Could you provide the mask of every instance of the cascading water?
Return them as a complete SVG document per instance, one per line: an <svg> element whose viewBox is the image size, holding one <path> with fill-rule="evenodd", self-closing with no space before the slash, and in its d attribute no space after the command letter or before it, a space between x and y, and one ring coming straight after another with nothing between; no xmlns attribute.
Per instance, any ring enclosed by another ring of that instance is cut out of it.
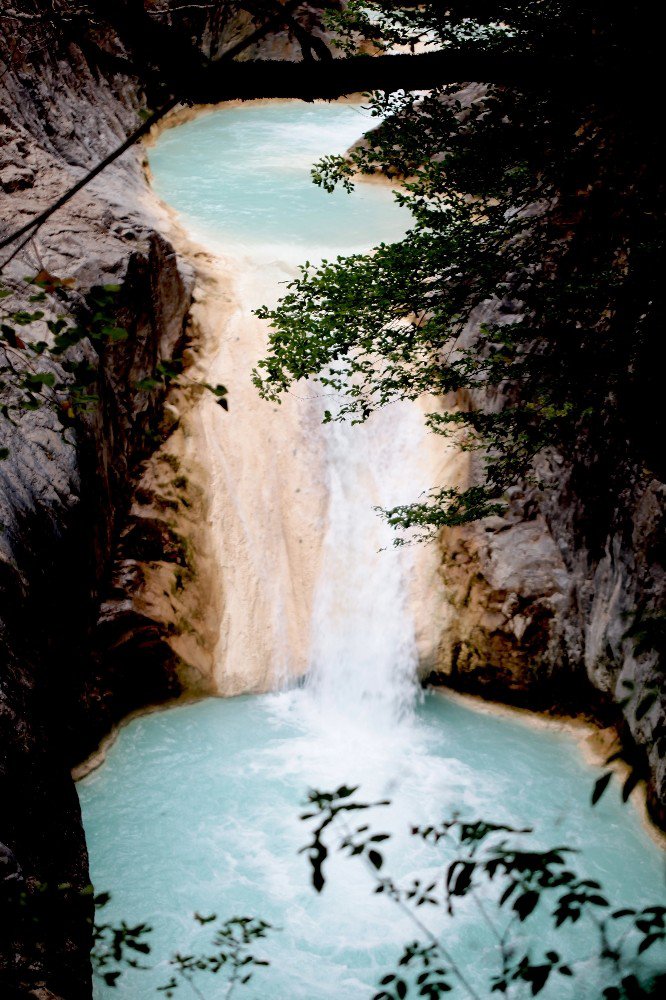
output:
<svg viewBox="0 0 666 1000"><path fill-rule="evenodd" d="M408 919L374 890L371 874L339 854L328 859L328 888L315 896L299 849L309 837L298 817L306 790L359 784L363 798L390 797L392 808L376 810L368 819L394 836L386 846L386 871L400 880L441 874L438 853L410 837L410 824L437 822L457 810L462 816L536 827L536 844L568 843L585 852L579 866L619 904L645 903L663 882L662 857L633 813L610 795L592 812L588 799L595 772L581 759L567 736L470 711L437 695L417 699L416 663L434 640L427 635L435 556L423 549L393 549L391 532L372 509L412 500L433 481L434 466L416 407L391 406L360 427L320 423L326 403L312 386L292 395L280 409L261 402L249 384L249 370L263 352L265 332L251 308L276 297L297 261L357 249L400 234L405 222L382 186L368 184L356 200L326 195L309 184L308 167L320 154L343 151L367 126L356 105L270 103L223 109L163 134L151 156L157 190L178 212L195 237L225 257L233 304L217 322L219 345L209 376L230 386L229 417L212 404L202 418L202 439L191 442L212 464L225 617L218 658L218 686L225 694L272 688L309 668L305 682L277 693L210 700L143 717L122 730L103 767L78 785L96 888L114 893L107 915L154 926L151 971L129 973L114 990L97 984L99 998L146 999L170 978L169 954L204 948L208 933L191 919L193 912L260 916L279 927L257 950L272 964L241 994L251 1000L366 1000L416 931ZM429 910L427 923L456 952L478 987L496 963L496 942L476 912L465 907L452 924L442 911ZM561 983L546 996L582 1000L596 996L594 985ZM566 945L583 958L593 943L576 930ZM206 998L225 995L213 978L200 986Z"/></svg>
<svg viewBox="0 0 666 1000"><path fill-rule="evenodd" d="M228 302L201 303L206 324L216 345L204 376L228 386L231 411L228 419L209 399L200 406L203 433L190 442L197 454L204 450L213 480L213 526L222 574L223 621L217 659L217 688L224 695L271 689L309 671L312 643L317 643L317 677L324 682L323 626L351 642L360 629L312 609L316 590L319 607L330 589L353 603L356 616L363 614L358 602L365 602L364 639L369 640L370 620L381 620L381 593L388 599L389 580L400 590L387 614L394 629L399 601L422 607L424 620L437 600L437 587L415 587L433 567L432 557L424 552L418 561L425 573L412 574L411 594L396 579L402 559L398 554L376 561L376 550L392 541L371 510L374 503L406 502L430 484L434 473L424 458L424 429L414 407L390 408L357 433L335 424L322 429L322 415L332 400L314 386L298 386L278 408L261 401L249 378L253 367L266 351L266 326L252 314L259 305L276 301L299 263L370 248L374 243L401 237L410 217L394 203L390 190L379 184L362 185L351 197L342 192L331 196L310 183L310 167L320 154L345 151L372 122L356 103L308 107L275 102L239 107L204 116L162 136L150 159L158 192L183 215L197 239L219 256L216 265L224 273ZM390 655L413 674L413 652L404 666L402 642ZM365 656L374 671L385 658ZM321 564L339 558L335 571ZM181 143L182 131L190 132L189 142Z"/></svg>
<svg viewBox="0 0 666 1000"><path fill-rule="evenodd" d="M421 421L411 408L403 407L387 413L376 413L363 428L336 424L326 436L326 463L329 479L328 527L323 549L323 563L315 594L312 628L311 668L307 684L323 711L347 713L363 726L386 725L396 721L413 702L418 658L413 617L409 599L409 552L392 547L394 533L375 512L374 506L391 506L409 499L405 495L418 481L413 468L423 430Z"/></svg>

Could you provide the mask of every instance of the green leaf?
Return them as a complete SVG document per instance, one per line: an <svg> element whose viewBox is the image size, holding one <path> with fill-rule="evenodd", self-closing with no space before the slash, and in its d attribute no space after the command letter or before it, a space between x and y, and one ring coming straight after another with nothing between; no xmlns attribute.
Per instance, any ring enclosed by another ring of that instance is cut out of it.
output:
<svg viewBox="0 0 666 1000"><path fill-rule="evenodd" d="M25 382L31 386L37 387L41 386L54 387L56 379L54 373L44 372L39 372L37 373L28 373L25 377Z"/></svg>
<svg viewBox="0 0 666 1000"><path fill-rule="evenodd" d="M112 342L117 342L126 340L128 337L128 331L122 327L115 326L111 327L104 327L103 330L104 335Z"/></svg>
<svg viewBox="0 0 666 1000"><path fill-rule="evenodd" d="M517 914L520 920L523 921L532 913L539 901L539 893L534 890L529 890L516 898L513 905L513 909Z"/></svg>
<svg viewBox="0 0 666 1000"><path fill-rule="evenodd" d="M637 721L641 720L650 710L657 701L658 693L654 691L650 691L643 696L639 702L635 712L635 717Z"/></svg>
<svg viewBox="0 0 666 1000"><path fill-rule="evenodd" d="M613 772L609 771L602 775L595 783L591 799L591 805L593 806L597 804L605 792L612 777Z"/></svg>
<svg viewBox="0 0 666 1000"><path fill-rule="evenodd" d="M633 768L629 774L624 784L622 792L622 800L626 802L634 789L640 781L641 775L640 771L636 768Z"/></svg>
<svg viewBox="0 0 666 1000"><path fill-rule="evenodd" d="M655 943L659 940L664 940L664 932L653 932L645 937L641 942L638 948L638 954L641 954L650 948Z"/></svg>
<svg viewBox="0 0 666 1000"><path fill-rule="evenodd" d="M339 798L347 798L352 796L358 790L358 786L349 786L343 785L338 787L336 791L336 796Z"/></svg>

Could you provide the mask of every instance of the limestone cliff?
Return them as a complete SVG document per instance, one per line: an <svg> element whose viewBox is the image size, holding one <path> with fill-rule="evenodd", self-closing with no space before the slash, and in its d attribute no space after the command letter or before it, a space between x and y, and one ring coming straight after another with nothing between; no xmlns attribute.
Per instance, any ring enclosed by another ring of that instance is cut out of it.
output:
<svg viewBox="0 0 666 1000"><path fill-rule="evenodd" d="M180 505L174 460L155 458L141 465L164 438L166 456L176 428L162 417L162 392L138 389L135 384L184 348L193 277L158 231L156 211L148 201L140 151L132 150L53 218L12 263L2 278L13 283L42 269L75 279L77 288L52 306L60 312L76 314L93 284L120 283L117 319L129 332L127 340L98 351L85 342L79 349L97 371L98 404L66 434L48 406L25 416L15 428L4 422L9 458L0 464L0 686L0 841L4 846L2 872L32 900L22 919L9 912L0 948L1 995L89 996L89 897L80 895L88 880L86 852L77 799L68 771L127 710L177 694L179 659L168 642L178 630L178 607L155 616L145 598L145 576L193 573L194 552L186 550L172 522ZM0 207L3 231L8 231L46 205L137 127L146 99L138 79L106 69L108 54L127 54L123 40L103 16L104 4L83 13L77 3L21 1L2 9L0 49ZM221 26L202 24L204 45Z"/></svg>
<svg viewBox="0 0 666 1000"><path fill-rule="evenodd" d="M510 488L506 513L463 528L445 529L440 538L442 580L449 608L441 633L439 670L447 685L537 709L588 713L618 726L634 768L647 779L648 804L653 817L662 828L666 822L666 763L663 743L666 721L666 695L663 682L663 609L666 596L664 545L666 484L637 460L617 465L609 476L607 460L582 439L575 453L565 456L552 449L540 455L535 468L540 488L523 483ZM474 463L460 463L456 481L464 486L479 479Z"/></svg>

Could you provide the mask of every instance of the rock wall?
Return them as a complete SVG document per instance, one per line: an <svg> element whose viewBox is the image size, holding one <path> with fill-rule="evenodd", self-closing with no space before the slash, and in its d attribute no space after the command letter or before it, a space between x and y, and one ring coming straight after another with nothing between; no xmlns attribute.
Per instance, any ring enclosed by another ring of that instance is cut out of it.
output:
<svg viewBox="0 0 666 1000"><path fill-rule="evenodd" d="M146 596L146 579L194 573L197 553L186 549L174 523L189 510L181 501L190 484L173 485L177 420L163 413L163 392L138 389L136 383L152 374L156 364L182 353L194 277L159 232L160 214L147 196L140 150L131 150L48 222L2 274L11 285L43 269L75 279L75 290L51 305L54 311L76 314L91 285L120 283L116 320L129 331L127 340L96 351L87 341L75 349L96 368L98 403L73 430L64 431L49 406L25 415L15 428L3 420L3 442L10 455L0 466L0 765L0 873L14 906L0 912L0 992L3 996L90 996L89 944L90 937L87 857L77 798L68 770L130 709L179 693L178 592L167 607L154 608ZM0 215L5 233L48 204L137 127L146 100L138 78L105 69L107 54L128 56L122 40L103 16L104 3L84 12L84 30L79 31L79 4L22 1L2 10L0 48Z"/></svg>
<svg viewBox="0 0 666 1000"><path fill-rule="evenodd" d="M638 462L621 464L609 474L605 459L581 441L578 453L565 457L552 450L539 455L535 471L542 488L523 484L510 488L506 513L463 528L445 529L440 536L441 572L448 612L443 618L437 674L449 686L537 709L585 713L619 727L631 766L646 779L650 814L662 829L666 824L666 694L663 681L663 610L666 597L664 484ZM465 487L480 479L479 471L470 460L460 465L454 482ZM475 405L469 398L458 405Z"/></svg>

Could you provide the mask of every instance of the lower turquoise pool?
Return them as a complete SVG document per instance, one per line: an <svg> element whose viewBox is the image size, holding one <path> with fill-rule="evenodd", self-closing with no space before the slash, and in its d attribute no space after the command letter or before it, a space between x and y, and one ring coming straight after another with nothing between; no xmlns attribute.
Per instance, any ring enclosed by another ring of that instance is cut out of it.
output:
<svg viewBox="0 0 666 1000"><path fill-rule="evenodd" d="M298 818L308 788L332 789L342 783L359 785L362 798L387 797L393 804L373 812L372 825L394 834L386 850L386 872L402 880L441 873L441 856L409 836L411 823L440 821L456 812L469 819L481 818L535 828L532 843L545 847L563 843L581 851L574 865L601 884L613 904L642 905L663 899L664 859L632 807L622 804L617 783L594 810L589 801L597 770L586 763L570 734L477 712L433 692L412 713L393 725L359 726L354 715L324 713L306 688L281 694L203 701L140 717L122 729L103 766L78 784L96 889L113 892L106 916L152 924L151 971L128 972L113 990L98 984L98 997L143 998L170 979L169 955L205 946L209 931L193 921L193 912L261 917L277 927L257 949L269 963L241 992L249 1000L355 1000L372 997L379 979L395 964L404 943L415 938L414 927L385 897L374 894L370 876L357 860L337 855L328 864L328 885L319 897L311 888L307 860L297 852L307 839L307 824ZM452 921L433 907L423 917L465 964L479 987L496 961L494 941L474 910L466 908ZM597 997L593 970L589 988L560 981L548 997ZM568 946L582 959L597 947L590 929L567 934ZM201 988L205 997L224 997L223 982L213 979Z"/></svg>

